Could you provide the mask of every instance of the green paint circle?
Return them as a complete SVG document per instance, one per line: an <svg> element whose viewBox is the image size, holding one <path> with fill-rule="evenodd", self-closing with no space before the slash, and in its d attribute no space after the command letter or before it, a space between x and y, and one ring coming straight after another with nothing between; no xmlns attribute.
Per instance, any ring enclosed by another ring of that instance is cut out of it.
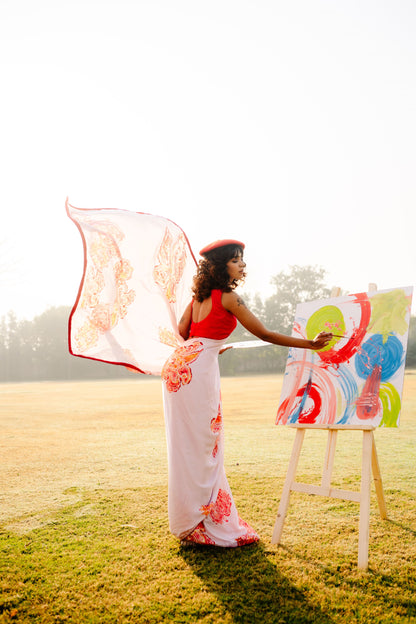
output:
<svg viewBox="0 0 416 624"><path fill-rule="evenodd" d="M331 332L343 336L345 332L345 324L343 315L339 307L328 305L320 308L309 317L306 326L306 332L307 338L311 340L315 338L315 336L321 332ZM331 349L341 338L333 338L327 346L320 351L325 351Z"/></svg>

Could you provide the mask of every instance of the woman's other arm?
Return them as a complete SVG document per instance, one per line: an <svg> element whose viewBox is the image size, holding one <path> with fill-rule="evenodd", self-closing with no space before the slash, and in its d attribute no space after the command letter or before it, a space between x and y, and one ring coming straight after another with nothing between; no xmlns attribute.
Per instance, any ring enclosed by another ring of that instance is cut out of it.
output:
<svg viewBox="0 0 416 624"><path fill-rule="evenodd" d="M188 304L188 305L179 322L178 326L179 332L183 339L186 340L189 338L189 334L192 317L192 302Z"/></svg>

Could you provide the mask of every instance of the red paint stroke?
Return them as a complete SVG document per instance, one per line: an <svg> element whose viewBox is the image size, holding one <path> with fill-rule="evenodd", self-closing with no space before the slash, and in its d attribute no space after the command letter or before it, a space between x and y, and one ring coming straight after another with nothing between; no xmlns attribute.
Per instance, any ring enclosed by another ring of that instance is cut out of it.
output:
<svg viewBox="0 0 416 624"><path fill-rule="evenodd" d="M319 389L315 384L308 383L304 388L300 389L297 395L301 397L305 391L309 397L307 398L313 402L313 406L307 409L299 415L298 420L298 424L308 424L315 423L317 419L321 412L322 405L322 401Z"/></svg>
<svg viewBox="0 0 416 624"><path fill-rule="evenodd" d="M294 323L293 329L293 333L296 334L296 333L303 337L304 337L303 334L302 329L300 323L295 320Z"/></svg>
<svg viewBox="0 0 416 624"><path fill-rule="evenodd" d="M302 360L290 363L289 366L295 365L294 372L291 379L292 383L289 396L280 404L277 411L276 424L287 424L288 417L291 413L296 400L297 392L300 386L305 367L307 355L307 351L302 349Z"/></svg>
<svg viewBox="0 0 416 624"><path fill-rule="evenodd" d="M278 407L276 418L276 424L287 424L288 416L290 413L289 404L289 402L291 407L292 403L292 397L290 396L288 397L282 401Z"/></svg>
<svg viewBox="0 0 416 624"><path fill-rule="evenodd" d="M322 362L325 367L333 366L337 368L342 363L350 360L359 349L362 343L367 331L371 316L371 304L366 293L358 293L355 297L355 302L361 307L361 316L359 326L353 329L350 338L342 348L338 350L334 348L326 351L317 351Z"/></svg>
<svg viewBox="0 0 416 624"><path fill-rule="evenodd" d="M356 401L356 409L357 417L363 420L369 420L375 417L379 411L380 407L380 403L379 394L382 370L381 365L375 365L371 374L367 377L361 396Z"/></svg>

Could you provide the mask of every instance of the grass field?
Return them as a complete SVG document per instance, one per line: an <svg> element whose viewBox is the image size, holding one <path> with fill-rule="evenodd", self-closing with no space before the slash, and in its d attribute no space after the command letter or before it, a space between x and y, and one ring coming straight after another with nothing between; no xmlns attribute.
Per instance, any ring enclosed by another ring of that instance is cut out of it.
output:
<svg viewBox="0 0 416 624"><path fill-rule="evenodd" d="M147 623L165 622L244 623L416 622L416 374L406 374L400 428L377 430L375 434L389 517L387 521L380 520L373 490L370 523L369 571L357 570L358 504L293 493L281 545L271 545L271 536L295 433L292 429L273 426L281 385L280 376L222 379L226 442L226 470L240 514L259 531L261 544L235 549L182 547L168 531L167 506L167 467L160 380L136 376L120 381L65 383L13 384L1 385L0 426L0 623L18 622ZM362 434L344 431L339 434L333 484L344 489L359 490ZM308 430L297 475L298 480L319 483L326 442L325 432Z"/></svg>

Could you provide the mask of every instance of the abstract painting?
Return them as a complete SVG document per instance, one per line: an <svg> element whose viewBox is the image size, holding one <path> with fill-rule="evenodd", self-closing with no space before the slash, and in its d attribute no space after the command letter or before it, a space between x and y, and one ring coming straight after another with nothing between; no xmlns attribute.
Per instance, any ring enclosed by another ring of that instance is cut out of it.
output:
<svg viewBox="0 0 416 624"><path fill-rule="evenodd" d="M334 336L330 343L321 351L293 348L289 351L278 410L276 424L338 425L398 427L399 423L412 294L412 287L352 294L334 298L298 304L292 334L294 336L311 339L321 331L333 332Z"/></svg>

